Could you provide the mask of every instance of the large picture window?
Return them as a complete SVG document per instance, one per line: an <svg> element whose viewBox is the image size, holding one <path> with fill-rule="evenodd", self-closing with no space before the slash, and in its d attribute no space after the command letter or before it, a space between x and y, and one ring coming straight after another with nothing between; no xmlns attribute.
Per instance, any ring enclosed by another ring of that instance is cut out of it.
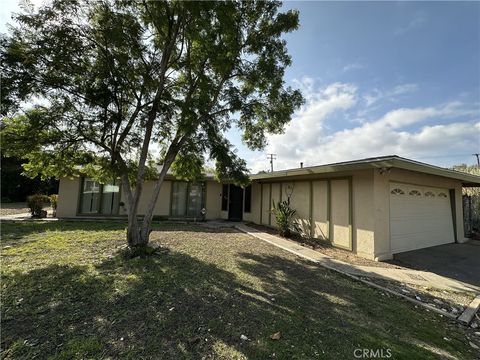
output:
<svg viewBox="0 0 480 360"><path fill-rule="evenodd" d="M99 214L114 215L118 214L120 199L120 188L118 180L114 181L110 184L101 184L90 178L83 178L82 183L80 203L80 214Z"/></svg>
<svg viewBox="0 0 480 360"><path fill-rule="evenodd" d="M191 183L176 181L172 183L172 192L171 215L174 217L201 217L201 212L203 205L203 183Z"/></svg>

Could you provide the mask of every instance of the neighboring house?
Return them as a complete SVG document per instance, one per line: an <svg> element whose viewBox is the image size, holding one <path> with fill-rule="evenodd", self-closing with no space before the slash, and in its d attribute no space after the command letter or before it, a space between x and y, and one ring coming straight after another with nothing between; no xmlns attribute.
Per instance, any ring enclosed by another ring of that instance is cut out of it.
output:
<svg viewBox="0 0 480 360"><path fill-rule="evenodd" d="M353 251L362 257L379 260L389 259L396 253L449 243L465 241L463 228L462 187L480 186L480 177L434 166L395 156L382 157L251 175L252 184L244 189L232 184L216 182L212 177L206 177L204 182L195 184L176 180L170 175L162 187L155 211L157 217L201 220L201 209L206 209L205 219L219 219L242 220L275 227L275 220L270 211L273 202L289 199L292 207L297 210L298 220L306 235L331 242L335 246ZM78 217L99 217L126 216L119 184L100 184L88 178L62 178L60 182L57 216L65 218ZM143 212L151 195L154 183L147 181L140 200L139 213Z"/></svg>

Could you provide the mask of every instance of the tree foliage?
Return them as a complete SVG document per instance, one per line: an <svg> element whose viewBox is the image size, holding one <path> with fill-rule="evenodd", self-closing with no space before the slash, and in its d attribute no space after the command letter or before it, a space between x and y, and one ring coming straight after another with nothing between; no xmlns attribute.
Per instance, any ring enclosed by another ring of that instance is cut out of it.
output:
<svg viewBox="0 0 480 360"><path fill-rule="evenodd" d="M76 175L79 171L100 180L121 176L129 217L129 243L133 245L147 242L154 207L162 182L171 165L180 177L192 179L201 176L202 165L209 159L215 161L218 179L228 178L243 184L246 180L247 167L224 134L234 126L241 132L244 143L252 149L262 149L266 142L266 134L280 133L302 101L301 93L284 85L284 71L291 62L282 34L298 28L298 15L295 11L279 12L280 3L275 1L239 2L119 1L55 0L37 10L18 14L9 35L1 39L2 82L3 146L7 152L28 159L25 170L30 175L57 176ZM150 175L158 180L140 231L137 221L137 210L144 179ZM153 155L151 143L159 150L159 159ZM157 164L163 165L157 173Z"/></svg>
<svg viewBox="0 0 480 360"><path fill-rule="evenodd" d="M473 175L480 176L480 167L476 165L459 164L461 165L457 165L453 166L453 170L454 170L467 173ZM466 195L480 197L480 187L464 187L462 190L463 194Z"/></svg>

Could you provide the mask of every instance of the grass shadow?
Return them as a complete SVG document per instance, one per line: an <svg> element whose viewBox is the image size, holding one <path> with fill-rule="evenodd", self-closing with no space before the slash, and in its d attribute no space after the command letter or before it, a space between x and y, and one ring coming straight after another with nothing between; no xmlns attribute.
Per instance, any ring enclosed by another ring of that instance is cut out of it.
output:
<svg viewBox="0 0 480 360"><path fill-rule="evenodd" d="M74 262L62 265L54 264L26 270L2 269L2 357L6 359L20 358L59 359L84 358L243 359L269 359L351 358L355 348L390 348L397 358L438 358L432 348L440 348L449 353L465 358L464 349L454 330L445 327L445 321L416 311L406 304L379 294L375 291L244 235L229 237L222 231L214 238L216 230L200 228L193 232L187 226L180 229L163 228L153 236L169 249L148 258L127 260L118 252L81 266ZM425 344L414 344L411 333L424 339ZM271 340L270 335L280 330L281 340ZM188 233L189 238L179 238L179 232ZM171 231L175 233L173 237L163 237ZM445 345L444 335L452 339ZM247 336L249 340L241 340L241 335Z"/></svg>

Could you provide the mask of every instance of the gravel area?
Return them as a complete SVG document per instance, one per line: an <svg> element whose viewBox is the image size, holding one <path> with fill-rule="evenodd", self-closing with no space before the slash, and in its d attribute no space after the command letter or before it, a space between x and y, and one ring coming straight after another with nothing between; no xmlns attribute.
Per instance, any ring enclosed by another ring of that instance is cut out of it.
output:
<svg viewBox="0 0 480 360"><path fill-rule="evenodd" d="M439 309L453 314L459 316L475 297L475 293L459 292L453 292L429 288L430 287L423 287L411 284L408 284L376 278L363 278L372 282L399 293L422 302Z"/></svg>

